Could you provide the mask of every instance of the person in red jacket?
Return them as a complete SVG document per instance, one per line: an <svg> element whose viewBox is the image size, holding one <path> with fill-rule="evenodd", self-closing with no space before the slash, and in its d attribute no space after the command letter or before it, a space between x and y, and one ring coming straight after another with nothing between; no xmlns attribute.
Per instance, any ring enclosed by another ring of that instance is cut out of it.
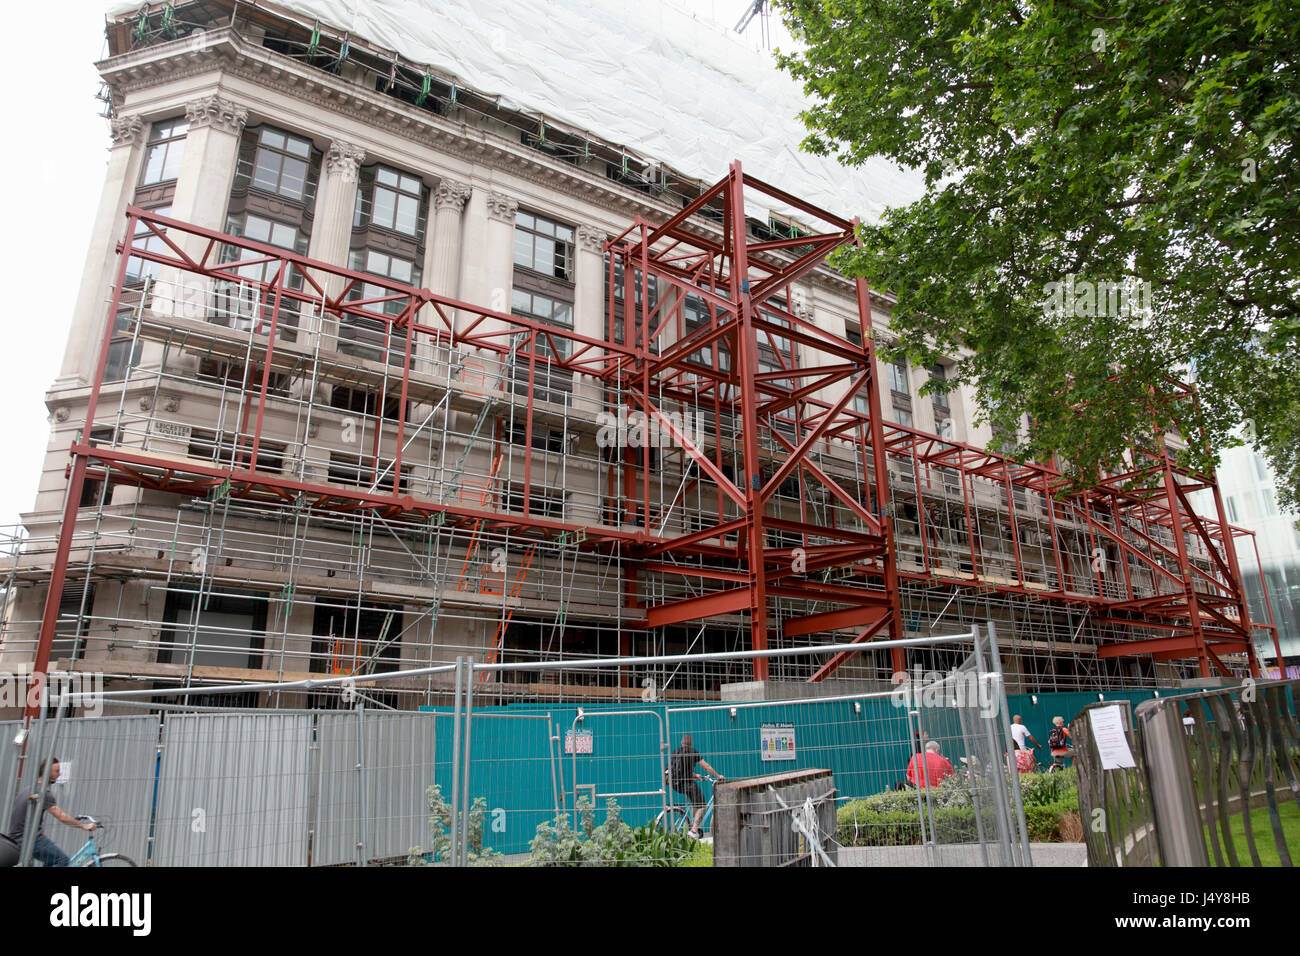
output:
<svg viewBox="0 0 1300 956"><path fill-rule="evenodd" d="M916 788L935 787L954 772L951 764L940 752L940 746L937 741L931 740L925 744L925 753L913 754L907 772L907 778Z"/></svg>

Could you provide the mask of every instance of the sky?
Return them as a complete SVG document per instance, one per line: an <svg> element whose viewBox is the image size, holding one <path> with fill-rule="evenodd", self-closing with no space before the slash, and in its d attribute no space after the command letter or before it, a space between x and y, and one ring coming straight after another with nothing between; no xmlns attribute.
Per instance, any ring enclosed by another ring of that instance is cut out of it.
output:
<svg viewBox="0 0 1300 956"><path fill-rule="evenodd" d="M10 36L18 39L0 61L0 80L7 92L5 111L11 144L2 152L8 227L0 236L2 272L9 303L3 314L8 329L0 355L0 434L5 439L0 468L0 531L11 534L20 514L32 508L50 427L43 396L59 371L107 163L108 121L100 115L103 104L95 98L100 82L93 65L104 49L102 4L96 0L63 0L56 13L42 4L15 4L9 8Z"/></svg>

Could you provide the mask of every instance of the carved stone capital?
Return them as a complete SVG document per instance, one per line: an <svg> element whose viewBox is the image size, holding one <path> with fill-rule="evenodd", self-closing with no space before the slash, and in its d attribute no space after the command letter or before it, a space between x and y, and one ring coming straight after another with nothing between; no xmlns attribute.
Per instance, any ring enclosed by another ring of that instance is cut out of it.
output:
<svg viewBox="0 0 1300 956"><path fill-rule="evenodd" d="M603 252L603 247L607 237L604 231L594 226L579 225L576 230L576 238L579 248L585 251L599 254Z"/></svg>
<svg viewBox="0 0 1300 956"><path fill-rule="evenodd" d="M132 114L130 115L117 115L112 117L110 134L113 146L134 145L142 140L145 125L140 116Z"/></svg>
<svg viewBox="0 0 1300 956"><path fill-rule="evenodd" d="M360 147L344 141L336 140L331 142L325 157L326 168L330 174L340 177L345 182L356 182L359 168L365 157L365 151Z"/></svg>
<svg viewBox="0 0 1300 956"><path fill-rule="evenodd" d="M507 195L493 191L488 193L487 206L489 218L514 225L519 203Z"/></svg>
<svg viewBox="0 0 1300 956"><path fill-rule="evenodd" d="M458 213L462 211L471 193L471 187L465 183L443 178L434 191L434 198L435 210L449 209Z"/></svg>
<svg viewBox="0 0 1300 956"><path fill-rule="evenodd" d="M237 135L241 133L248 119L248 110L225 98L212 94L187 103L185 107L187 120L191 129L210 127Z"/></svg>

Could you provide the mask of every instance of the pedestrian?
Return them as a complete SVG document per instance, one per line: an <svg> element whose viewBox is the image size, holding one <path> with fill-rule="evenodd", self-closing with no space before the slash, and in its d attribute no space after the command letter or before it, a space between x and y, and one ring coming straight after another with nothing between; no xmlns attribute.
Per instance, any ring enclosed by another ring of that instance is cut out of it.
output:
<svg viewBox="0 0 1300 956"><path fill-rule="evenodd" d="M1049 732L1048 747L1052 756L1053 764L1059 768L1067 767L1066 760L1072 760L1073 753L1070 743L1070 733L1065 724L1063 717L1056 715L1053 719L1053 729Z"/></svg>
<svg viewBox="0 0 1300 956"><path fill-rule="evenodd" d="M1031 749L1026 746L1026 740L1032 741L1033 745L1035 749L1041 746L1028 729L1022 722L1021 715L1013 715L1010 730L1017 747L1020 750L1024 750Z"/></svg>
<svg viewBox="0 0 1300 956"><path fill-rule="evenodd" d="M954 772L952 765L941 753L940 743L931 739L925 745L925 752L913 755L907 770L907 778L916 788L935 787Z"/></svg>

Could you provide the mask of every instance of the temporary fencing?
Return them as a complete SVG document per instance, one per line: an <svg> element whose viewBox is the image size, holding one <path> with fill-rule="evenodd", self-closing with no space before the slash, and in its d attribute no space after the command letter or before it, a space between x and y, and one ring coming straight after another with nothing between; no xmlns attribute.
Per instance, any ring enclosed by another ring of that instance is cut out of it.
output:
<svg viewBox="0 0 1300 956"><path fill-rule="evenodd" d="M729 856L734 865L1028 864L1015 776L1000 772L1008 746L1005 698L991 629L968 634L877 643L954 651L961 665L947 676L861 690L842 685L740 685L725 692L752 698L794 690L830 695L797 699L736 699L692 706L660 701L649 686L642 701L594 706L550 703L479 706L483 684L515 665L460 661L431 670L455 674L455 704L413 712L376 707L368 692L389 676L297 682L274 689L323 691L336 685L350 710L251 710L157 703L150 697L186 697L187 690L109 692L104 703L147 711L134 717L42 717L24 748L28 758L53 750L74 766L70 784L55 784L61 807L108 818L119 850L154 865L365 865L412 862L463 865L503 861L575 864L667 865L714 855L711 839L727 813L755 850ZM703 842L684 833L697 821L685 783L669 774L674 754L687 734L709 768L750 788L744 799L720 799L717 785L701 780ZM936 742L953 771L930 787L901 791L918 742ZM676 658L591 659L590 666L629 674ZM836 645L766 650L768 656L824 657L846 649ZM5 763L4 792L14 794L19 747ZM26 793L36 779L30 758L23 763ZM747 651L698 655L724 661ZM565 661L555 666L582 668L588 661ZM802 791L782 789L797 777Z"/></svg>

